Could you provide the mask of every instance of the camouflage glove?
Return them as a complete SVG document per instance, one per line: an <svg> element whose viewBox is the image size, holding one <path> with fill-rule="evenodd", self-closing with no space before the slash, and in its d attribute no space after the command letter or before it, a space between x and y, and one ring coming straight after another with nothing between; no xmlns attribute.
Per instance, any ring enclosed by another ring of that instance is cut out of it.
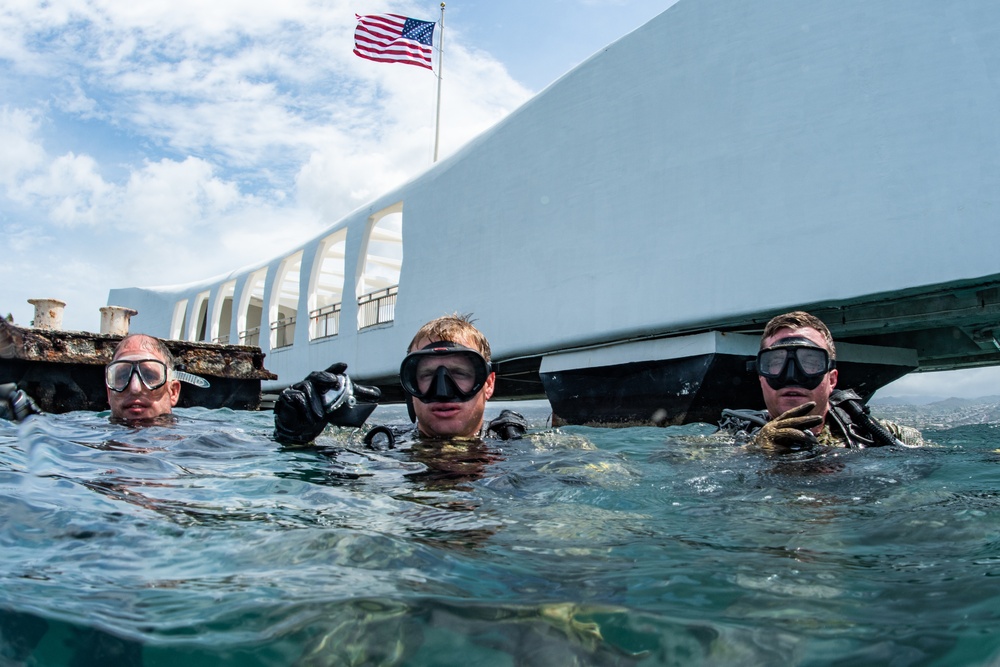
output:
<svg viewBox="0 0 1000 667"><path fill-rule="evenodd" d="M290 444L305 444L314 440L323 430L328 423L337 426L360 426L374 410L381 395L377 388L354 384L346 374L347 364L335 363L325 370L311 373L302 381L283 390L275 406L275 438L280 442ZM359 397L364 403L358 402Z"/></svg>
<svg viewBox="0 0 1000 667"><path fill-rule="evenodd" d="M487 429L487 435L491 434L503 440L519 439L523 436L527 429L527 423L524 417L518 413L506 409L501 412L499 416L489 422Z"/></svg>
<svg viewBox="0 0 1000 667"><path fill-rule="evenodd" d="M41 410L30 396L22 390L17 388L15 383L0 384L0 419L17 422L22 421L30 415L35 414L41 414Z"/></svg>
<svg viewBox="0 0 1000 667"><path fill-rule="evenodd" d="M767 454L779 454L813 448L818 442L815 435L809 430L823 423L823 416L807 414L815 407L815 402L808 402L787 411L764 425L756 434L747 447L760 450Z"/></svg>

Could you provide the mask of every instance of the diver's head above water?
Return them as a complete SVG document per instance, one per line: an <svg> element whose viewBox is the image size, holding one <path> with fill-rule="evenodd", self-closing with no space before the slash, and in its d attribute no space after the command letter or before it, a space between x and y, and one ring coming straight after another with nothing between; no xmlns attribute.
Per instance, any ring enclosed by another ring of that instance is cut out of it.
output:
<svg viewBox="0 0 1000 667"><path fill-rule="evenodd" d="M809 414L825 417L829 409L829 399L837 384L836 356L835 347L830 331L821 320L805 312L798 311L774 317L765 328L756 362L756 367L766 407L771 417L776 417L790 409L809 402L816 404Z"/></svg>
<svg viewBox="0 0 1000 667"><path fill-rule="evenodd" d="M180 382L173 374L173 357L166 345L158 339L144 334L133 334L123 338L116 348L112 360L105 369L105 377L108 399L113 419L133 423L149 422L171 413L180 396Z"/></svg>
<svg viewBox="0 0 1000 667"><path fill-rule="evenodd" d="M490 362L490 347L485 337L472 323L468 316L452 315L435 319L421 327L409 345L407 355L400 366L400 378L404 389L409 395L419 431L424 436L439 438L473 438L480 435L486 403L493 394L495 378Z"/></svg>

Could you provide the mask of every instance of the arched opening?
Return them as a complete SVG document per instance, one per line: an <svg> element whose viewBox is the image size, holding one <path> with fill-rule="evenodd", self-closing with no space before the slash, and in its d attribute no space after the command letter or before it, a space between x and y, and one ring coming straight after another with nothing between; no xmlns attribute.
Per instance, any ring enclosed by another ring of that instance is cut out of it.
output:
<svg viewBox="0 0 1000 667"><path fill-rule="evenodd" d="M234 280L221 285L216 296L215 307L212 319L212 341L216 343L228 344L233 314L233 299L235 291L236 281Z"/></svg>
<svg viewBox="0 0 1000 667"><path fill-rule="evenodd" d="M248 276L246 285L241 300L238 325L239 337L239 345L260 346L260 329L262 321L264 291L267 269L263 268Z"/></svg>
<svg viewBox="0 0 1000 667"><path fill-rule="evenodd" d="M170 338L174 340L182 340L184 331L186 327L187 317L187 307L188 301L186 299L176 302L171 321L170 334Z"/></svg>
<svg viewBox="0 0 1000 667"><path fill-rule="evenodd" d="M270 340L272 350L290 346L294 343L294 337L300 287L300 272L303 253L300 251L282 261L278 271L272 292L272 298L269 310L269 318L271 334Z"/></svg>
<svg viewBox="0 0 1000 667"><path fill-rule="evenodd" d="M363 247L364 265L356 284L356 295L358 299L358 328L361 329L393 321L396 299L403 256L402 239L402 201L371 216Z"/></svg>
<svg viewBox="0 0 1000 667"><path fill-rule="evenodd" d="M319 339L334 336L339 333L341 308L345 275L345 263L346 229L342 229L325 238L319 246L309 289L310 340Z"/></svg>
<svg viewBox="0 0 1000 667"><path fill-rule="evenodd" d="M210 295L209 290L198 294L195 298L193 311L194 317L192 321L193 326L186 340L197 341L208 341L208 303Z"/></svg>

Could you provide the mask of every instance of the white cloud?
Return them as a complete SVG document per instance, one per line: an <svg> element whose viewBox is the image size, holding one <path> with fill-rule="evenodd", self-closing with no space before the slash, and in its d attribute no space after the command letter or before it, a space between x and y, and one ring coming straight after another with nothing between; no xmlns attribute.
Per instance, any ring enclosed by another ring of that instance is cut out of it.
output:
<svg viewBox="0 0 1000 667"><path fill-rule="evenodd" d="M68 301L66 324L70 327L92 326L110 288L191 282L260 261L307 240L348 212L431 165L436 79L431 72L414 67L373 63L352 54L355 5L344 0L222 1L10 0L0 10L0 86L15 93L0 112L0 219L10 255L0 268L0 310L12 310L21 323L32 317L26 298L55 297ZM457 35L450 42L443 89L441 154L446 156L530 97L491 56L465 49ZM363 8L362 13L392 12L427 17L426 3L382 1Z"/></svg>
<svg viewBox="0 0 1000 667"><path fill-rule="evenodd" d="M78 115L82 118L89 118L94 117L97 110L97 104L95 100L87 96L78 80L72 78L66 81L68 90L58 95L56 106L68 113Z"/></svg>
<svg viewBox="0 0 1000 667"><path fill-rule="evenodd" d="M140 170L133 172L119 194L117 210L108 212L108 217L115 219L120 230L134 227L138 221L155 237L167 230L173 235L178 235L236 207L253 205L253 198L242 197L236 185L217 178L211 165L203 160L190 157L181 162L166 160L147 164Z"/></svg>
<svg viewBox="0 0 1000 667"><path fill-rule="evenodd" d="M18 188L10 190L12 198L22 201L31 201L33 205L40 205L49 210L49 219L61 226L90 225L97 222L102 202L111 192L112 186L105 182L98 172L98 166L94 159L85 155L79 156L69 153L51 160L46 171L26 178Z"/></svg>
<svg viewBox="0 0 1000 667"><path fill-rule="evenodd" d="M39 167L45 159L45 151L34 137L39 123L29 111L4 106L0 110L0 145L4 146L0 154L0 185L10 187L16 183L24 173L29 172Z"/></svg>

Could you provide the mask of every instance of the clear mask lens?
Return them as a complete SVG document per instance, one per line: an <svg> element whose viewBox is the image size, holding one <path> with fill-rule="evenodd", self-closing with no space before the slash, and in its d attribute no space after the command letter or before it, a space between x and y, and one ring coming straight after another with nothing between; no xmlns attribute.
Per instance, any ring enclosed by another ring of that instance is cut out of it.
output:
<svg viewBox="0 0 1000 667"><path fill-rule="evenodd" d="M757 367L759 374L768 377L776 377L785 374L787 365L792 357L803 374L810 376L825 374L829 369L829 354L824 350L819 348L799 347L791 347L762 350L758 356Z"/></svg>
<svg viewBox="0 0 1000 667"><path fill-rule="evenodd" d="M801 337L789 337L778 340L772 347L760 351L757 356L756 365L757 371L767 382L770 387L776 390L793 386L813 390L821 384L827 372L833 369L834 365L827 350L817 346L813 342Z"/></svg>
<svg viewBox="0 0 1000 667"><path fill-rule="evenodd" d="M415 372L416 378L416 385L421 393L427 393L442 371L454 382L459 391L463 393L471 393L477 383L478 368L473 359L465 355L450 355L434 358L425 357L418 360Z"/></svg>
<svg viewBox="0 0 1000 667"><path fill-rule="evenodd" d="M137 361L125 360L113 362L106 367L106 386L115 392L123 392L129 385L133 375L137 375L146 389L151 391L163 386L167 380L167 368L165 363L155 359L135 360Z"/></svg>

